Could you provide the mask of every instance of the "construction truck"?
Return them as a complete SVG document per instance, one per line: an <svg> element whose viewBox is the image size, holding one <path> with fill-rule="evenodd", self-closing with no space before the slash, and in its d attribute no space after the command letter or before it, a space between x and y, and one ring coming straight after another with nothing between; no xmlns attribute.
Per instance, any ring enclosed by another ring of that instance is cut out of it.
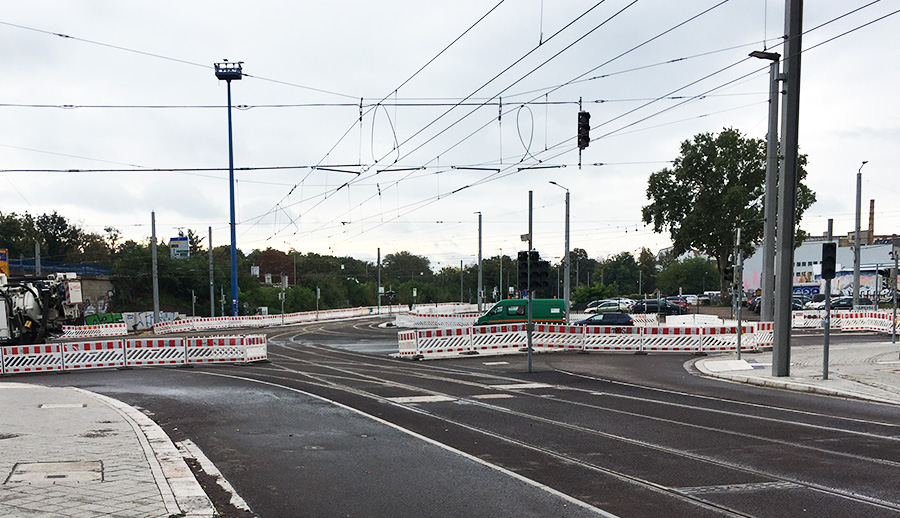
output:
<svg viewBox="0 0 900 518"><path fill-rule="evenodd" d="M80 315L80 305L82 301L81 282L74 273L57 273L46 277L34 276L11 278L0 272L0 346L37 344L44 343L47 339L62 333L62 325L74 322Z"/></svg>

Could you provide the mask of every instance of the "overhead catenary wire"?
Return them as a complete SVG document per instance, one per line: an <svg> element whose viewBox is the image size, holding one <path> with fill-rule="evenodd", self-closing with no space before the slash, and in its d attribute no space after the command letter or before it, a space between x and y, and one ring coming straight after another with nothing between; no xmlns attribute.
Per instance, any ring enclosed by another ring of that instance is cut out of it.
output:
<svg viewBox="0 0 900 518"><path fill-rule="evenodd" d="M684 102L686 102L706 96L710 92L716 89L724 87L729 85L746 77L751 74L758 73L758 71L755 71L732 80L717 87L706 91L706 92L691 97ZM636 121L604 135L603 138L610 136L615 133L621 131L626 128L631 127L642 122L647 120L652 117L661 114L669 109L665 109L655 113L647 117L642 118L640 121ZM484 179L477 182L459 188L455 190L448 194L442 195L445 197L450 195L456 192L458 192L467 188L473 187L481 183L486 183L486 181L491 181L493 180ZM845 35L877 21L884 19L896 13L896 11L869 22L849 31L841 34ZM425 203L430 204L438 200L439 198L427 198L420 203ZM499 177L501 178L507 176L511 174L517 174L519 171L511 171ZM566 153L570 150L566 150L554 156L560 156ZM734 65L730 65L720 70L720 71L729 69ZM827 42L833 41L838 37L830 38ZM409 212L416 210L421 207L416 208L411 208ZM825 25L831 22L827 22L817 27L817 28ZM820 46L818 45L805 50L812 50L810 49ZM489 176L493 177L498 176L495 174ZM561 144L556 144L558 145L552 147L557 147ZM680 105L685 103L679 103Z"/></svg>

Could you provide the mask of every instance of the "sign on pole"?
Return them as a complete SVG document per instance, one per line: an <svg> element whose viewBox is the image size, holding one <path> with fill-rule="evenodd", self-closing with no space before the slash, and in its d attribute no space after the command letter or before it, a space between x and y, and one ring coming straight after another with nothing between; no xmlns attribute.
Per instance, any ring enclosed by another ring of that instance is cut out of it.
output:
<svg viewBox="0 0 900 518"><path fill-rule="evenodd" d="M0 273L4 274L9 276L8 255L8 251L5 249L0 249Z"/></svg>

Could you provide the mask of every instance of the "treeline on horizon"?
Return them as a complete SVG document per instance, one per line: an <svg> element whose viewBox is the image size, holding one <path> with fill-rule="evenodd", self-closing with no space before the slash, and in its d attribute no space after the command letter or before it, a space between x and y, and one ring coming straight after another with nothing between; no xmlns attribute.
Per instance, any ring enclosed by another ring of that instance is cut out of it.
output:
<svg viewBox="0 0 900 518"><path fill-rule="evenodd" d="M269 313L281 313L281 278L288 277L284 303L284 313L316 310L318 293L319 310L378 305L378 267L373 262L308 252L269 249L237 253L240 314L254 313L258 307L269 307ZM108 306L108 312L142 311L153 309L151 241L122 240L121 232L112 226L104 228L103 234L87 231L55 212L38 216L0 213L0 248L7 249L10 257L34 258L34 243L39 243L41 260L112 266L113 293ZM575 248L570 252L571 264L570 278L573 304L615 296L670 295L679 293L696 293L717 288L718 273L714 261L699 256L680 260L664 255L659 259L646 248L636 258L627 251L602 259L589 258L585 249ZM477 302L478 265L444 266L435 272L428 258L405 250L384 254L381 267L381 286L395 293L393 304L461 302ZM178 233L189 240L190 258L171 258L168 245L158 244L158 276L161 310L191 314L193 293L198 317L210 314L209 249L203 246L204 237L189 229ZM515 287L517 274L515 258L499 255L481 260L485 303L512 296L508 286ZM212 248L215 314L221 314L221 294L225 295L225 309L230 308L230 247L226 245ZM536 292L535 297L562 297L564 265L551 264L550 287ZM259 278L251 273L251 266L259 267ZM272 285L265 284L267 274L271 276Z"/></svg>

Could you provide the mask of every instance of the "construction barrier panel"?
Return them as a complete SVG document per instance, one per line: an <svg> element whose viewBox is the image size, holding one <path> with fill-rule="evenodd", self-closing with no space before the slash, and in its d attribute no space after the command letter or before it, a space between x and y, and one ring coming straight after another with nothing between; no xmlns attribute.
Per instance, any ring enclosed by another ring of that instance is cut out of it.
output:
<svg viewBox="0 0 900 518"><path fill-rule="evenodd" d="M367 316L378 313L379 308L373 307L360 307L333 310L304 312L281 315L261 315L230 317L195 317L158 323L153 326L154 333L158 335L173 333L181 333L211 330L256 327L268 327L309 322L320 320L332 320L346 318ZM408 306L385 306L380 308L381 313L400 313L408 311Z"/></svg>
<svg viewBox="0 0 900 518"><path fill-rule="evenodd" d="M146 338L142 339L128 339L124 341L125 347L126 362L128 366L173 365L181 365L186 363L186 358L184 342L181 338Z"/></svg>
<svg viewBox="0 0 900 518"><path fill-rule="evenodd" d="M103 368L149 366L168 366L198 363L246 363L267 360L267 339L265 335L192 338L161 338L87 341L37 345L0 347L0 374L13 374L33 372L86 370Z"/></svg>
<svg viewBox="0 0 900 518"><path fill-rule="evenodd" d="M758 322L753 325L754 329L755 340L758 348L763 349L770 349L773 347L774 339L774 322Z"/></svg>
<svg viewBox="0 0 900 518"><path fill-rule="evenodd" d="M234 363L245 362L245 352L243 347L242 338L238 336L232 336L228 337L211 337L189 338L184 339L186 349L187 363Z"/></svg>
<svg viewBox="0 0 900 518"><path fill-rule="evenodd" d="M702 339L702 347L701 351L706 353L717 352L730 352L737 351L738 332L740 329L741 347L741 351L755 351L759 350L756 342L755 329L751 326L729 326L725 327L705 327Z"/></svg>
<svg viewBox="0 0 900 518"><path fill-rule="evenodd" d="M642 349L642 337L644 328L627 326L616 327L606 326L582 326L583 351L590 351L629 352L640 352Z"/></svg>
<svg viewBox="0 0 900 518"><path fill-rule="evenodd" d="M454 328L416 331L416 355L432 358L446 356L457 356L472 350L472 338L473 328L469 327L463 328Z"/></svg>
<svg viewBox="0 0 900 518"><path fill-rule="evenodd" d="M571 326L547 324L539 324L535 326L532 338L532 348L537 351L548 350L583 350L582 326Z"/></svg>
<svg viewBox="0 0 900 518"><path fill-rule="evenodd" d="M645 353L695 353L736 351L738 326L676 326L654 327L622 326L572 326L545 324L536 324L532 336L532 349L537 352L568 351L593 351ZM460 328L406 331L398 332L399 357L426 358L446 358L469 354L505 354L521 352L527 347L526 324L513 324ZM755 325L741 326L741 351L758 351L757 332ZM772 324L767 322L760 334L771 342Z"/></svg>
<svg viewBox="0 0 900 518"><path fill-rule="evenodd" d="M0 362L3 374L10 374L36 372L61 371L63 367L60 344L43 344L41 345L10 346L0 347Z"/></svg>
<svg viewBox="0 0 900 518"><path fill-rule="evenodd" d="M267 337L264 335L250 335L243 337L243 343L245 351L245 357L244 361L248 363L267 360Z"/></svg>
<svg viewBox="0 0 900 518"><path fill-rule="evenodd" d="M642 352L686 352L697 353L702 352L702 334L708 327L667 326L665 327L648 327L643 330Z"/></svg>
<svg viewBox="0 0 900 518"><path fill-rule="evenodd" d="M127 324L123 323L114 323L112 324L103 324L84 326L63 326L63 338L90 338L97 337L120 336L127 335Z"/></svg>
<svg viewBox="0 0 900 518"><path fill-rule="evenodd" d="M527 347L527 343L526 328L525 324L509 324L505 325L493 325L472 327L472 351L482 354L507 354Z"/></svg>
<svg viewBox="0 0 900 518"><path fill-rule="evenodd" d="M98 368L125 367L125 354L122 340L109 340L97 342L77 342L61 343L63 370L81 370Z"/></svg>

